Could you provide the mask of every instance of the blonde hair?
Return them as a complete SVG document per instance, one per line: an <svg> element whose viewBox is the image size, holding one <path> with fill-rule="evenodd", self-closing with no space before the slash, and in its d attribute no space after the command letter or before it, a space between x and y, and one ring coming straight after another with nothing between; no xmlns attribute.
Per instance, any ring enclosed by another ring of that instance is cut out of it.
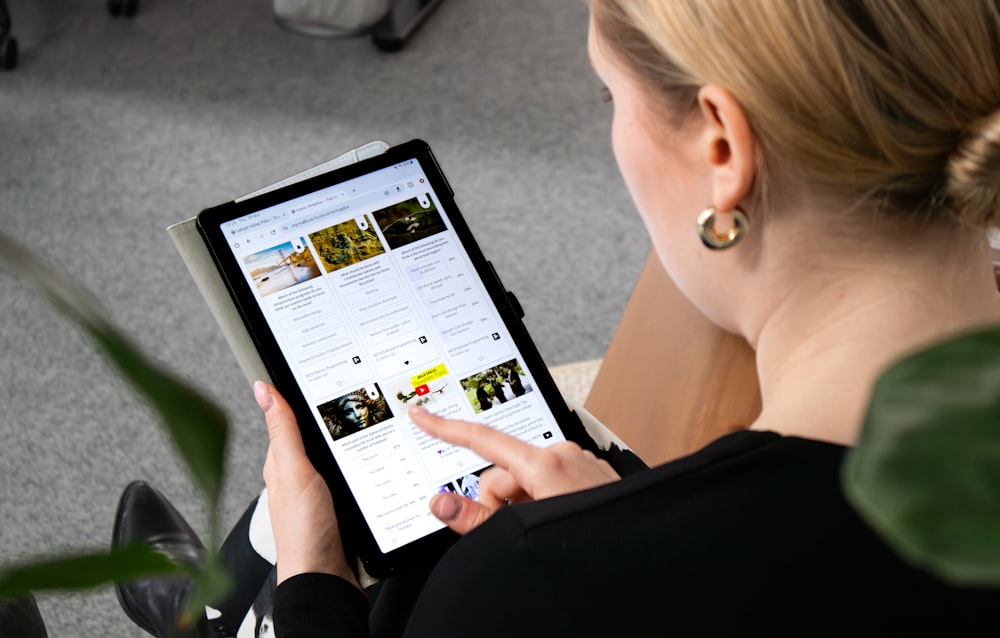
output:
<svg viewBox="0 0 1000 638"><path fill-rule="evenodd" d="M872 204L881 212L919 214L930 220L949 218L972 225L1000 225L1000 0L590 0L595 27L605 46L653 94L666 100L680 115L695 107L698 87L711 82L727 88L742 105L757 136L762 170L755 190L780 189L784 176L795 174L831 196Z"/></svg>

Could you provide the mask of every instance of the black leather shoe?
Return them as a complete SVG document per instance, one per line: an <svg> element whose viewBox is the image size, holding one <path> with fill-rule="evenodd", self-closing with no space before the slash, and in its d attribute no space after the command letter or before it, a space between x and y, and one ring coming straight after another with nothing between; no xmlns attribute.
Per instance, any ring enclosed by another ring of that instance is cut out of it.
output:
<svg viewBox="0 0 1000 638"><path fill-rule="evenodd" d="M157 551L179 562L200 566L206 550L197 535L180 514L157 489L142 481L135 481L127 486L121 497L116 515L112 543L114 549L137 543L145 543ZM159 638L173 638L177 635L176 620L192 587L192 580L187 576L172 575L148 577L128 582L115 582L115 589L120 605L130 619L147 632ZM186 636L204 636L206 623L203 616L197 628Z"/></svg>

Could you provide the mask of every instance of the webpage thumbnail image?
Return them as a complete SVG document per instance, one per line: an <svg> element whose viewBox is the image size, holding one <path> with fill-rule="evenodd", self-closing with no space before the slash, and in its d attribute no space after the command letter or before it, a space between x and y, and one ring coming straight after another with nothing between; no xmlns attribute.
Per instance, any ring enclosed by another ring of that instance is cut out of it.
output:
<svg viewBox="0 0 1000 638"><path fill-rule="evenodd" d="M316 407L320 414L332 438L337 440L383 422L393 417L392 413L377 383L363 387Z"/></svg>
<svg viewBox="0 0 1000 638"><path fill-rule="evenodd" d="M447 230L444 222L428 194L422 194L413 198L371 213L383 234L391 250Z"/></svg>
<svg viewBox="0 0 1000 638"><path fill-rule="evenodd" d="M477 414L523 395L533 390L532 386L523 380L524 370L516 359L511 360L465 378L460 381L461 385L474 409Z"/></svg>
<svg viewBox="0 0 1000 638"><path fill-rule="evenodd" d="M440 493L448 492L457 493L471 500L478 500L480 476L489 467L467 474L439 487L437 491Z"/></svg>
<svg viewBox="0 0 1000 638"><path fill-rule="evenodd" d="M357 218L308 234L327 272L333 272L384 253L385 249L371 226L367 216Z"/></svg>
<svg viewBox="0 0 1000 638"><path fill-rule="evenodd" d="M303 237L294 243L290 241L244 257L244 263L251 276L256 287L261 296L266 296L319 276L321 273L311 253L308 249Z"/></svg>
<svg viewBox="0 0 1000 638"><path fill-rule="evenodd" d="M409 379L400 380L389 387L389 394L394 397L404 409L412 405L421 406L433 411L437 407L455 399L449 391L450 378L444 365L440 364L422 372Z"/></svg>

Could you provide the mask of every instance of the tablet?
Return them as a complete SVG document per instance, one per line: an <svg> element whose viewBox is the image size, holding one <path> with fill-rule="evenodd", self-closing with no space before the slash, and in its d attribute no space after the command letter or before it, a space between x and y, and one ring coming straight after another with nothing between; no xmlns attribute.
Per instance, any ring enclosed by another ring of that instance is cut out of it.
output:
<svg viewBox="0 0 1000 638"><path fill-rule="evenodd" d="M520 305L501 283L460 214L452 190L425 141L415 140L390 148L386 153L280 189L204 210L196 223L275 385L295 410L310 459L330 485L347 550L358 555L370 576L383 577L435 559L456 537L429 512L428 502L436 492L451 491L476 499L479 477L489 464L473 453L429 437L409 421L406 407L417 404L444 417L481 422L541 447L568 439L593 448L576 415L568 408L521 321Z"/></svg>

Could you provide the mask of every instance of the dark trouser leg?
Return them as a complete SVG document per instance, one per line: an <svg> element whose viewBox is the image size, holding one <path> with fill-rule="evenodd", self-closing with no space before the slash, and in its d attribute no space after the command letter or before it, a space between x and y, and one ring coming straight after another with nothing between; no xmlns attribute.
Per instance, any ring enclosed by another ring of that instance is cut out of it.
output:
<svg viewBox="0 0 1000 638"><path fill-rule="evenodd" d="M403 634L413 607L433 566L430 565L407 574L386 579L377 585L375 591L369 592L369 597L372 601L369 625L371 638L384 638L397 637Z"/></svg>
<svg viewBox="0 0 1000 638"><path fill-rule="evenodd" d="M17 598L0 598L0 638L49 638L34 598L30 595Z"/></svg>
<svg viewBox="0 0 1000 638"><path fill-rule="evenodd" d="M267 522L266 502L261 504L261 496L252 501L239 520L229 533L220 550L220 556L227 573L232 577L233 589L229 596L215 608L221 614L218 618L210 619L210 623L217 635L233 637L265 585L273 589L273 579L269 580L274 566L256 550L251 539L254 534L261 534L260 526L262 522ZM270 537L269 524L263 535ZM258 512L258 504L262 506Z"/></svg>

